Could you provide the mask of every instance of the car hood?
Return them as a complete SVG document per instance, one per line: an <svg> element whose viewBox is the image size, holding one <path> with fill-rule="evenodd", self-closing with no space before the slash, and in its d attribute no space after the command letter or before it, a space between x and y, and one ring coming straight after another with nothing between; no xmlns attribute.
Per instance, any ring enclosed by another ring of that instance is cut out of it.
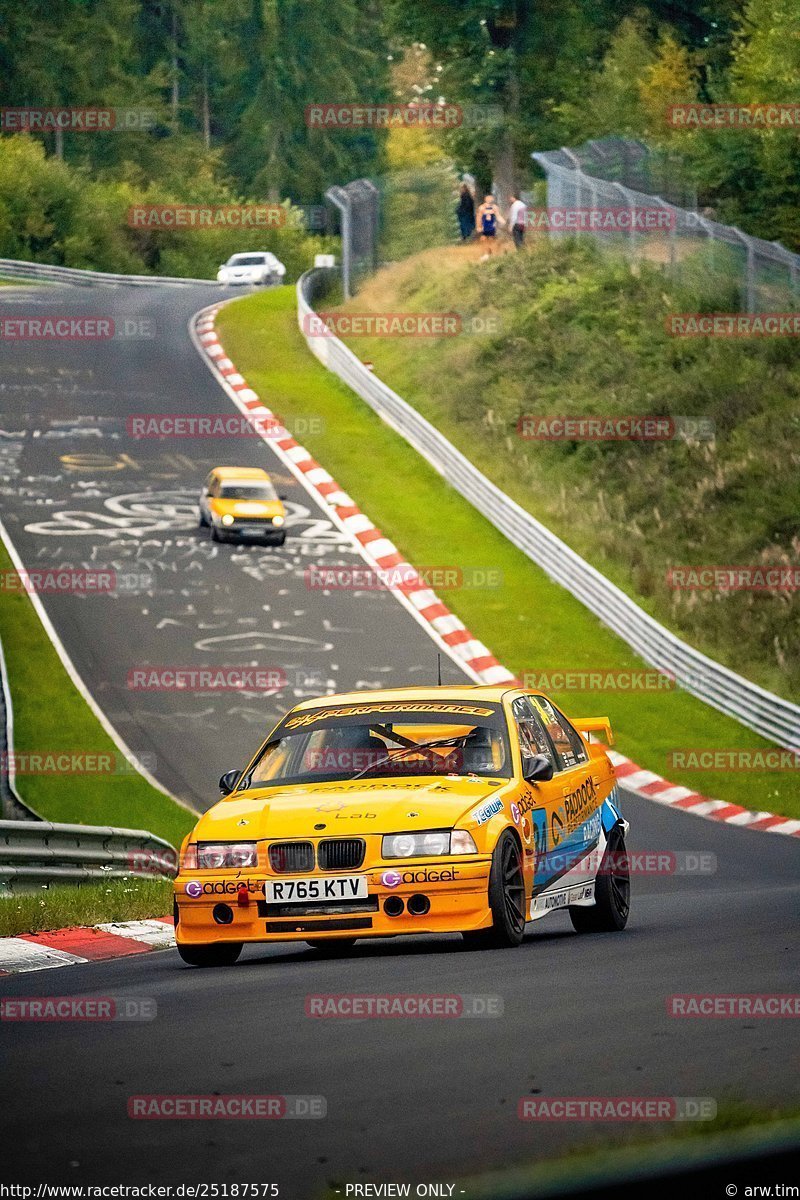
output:
<svg viewBox="0 0 800 1200"><path fill-rule="evenodd" d="M200 818L192 840L205 841L244 841L265 839L380 834L416 829L449 828L509 781L498 779L477 779L441 777L435 779L377 780L261 788L238 793L221 801ZM324 830L314 828L324 824Z"/></svg>

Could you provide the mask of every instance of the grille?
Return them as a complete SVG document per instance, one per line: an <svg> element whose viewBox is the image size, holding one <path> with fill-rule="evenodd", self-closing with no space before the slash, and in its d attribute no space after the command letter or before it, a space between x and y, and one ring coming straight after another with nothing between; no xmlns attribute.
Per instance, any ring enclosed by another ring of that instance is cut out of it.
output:
<svg viewBox="0 0 800 1200"><path fill-rule="evenodd" d="M336 930L350 930L371 929L373 924L372 918L342 918L337 920L303 920L296 923L290 923L278 921L266 921L266 933L313 932L328 932Z"/></svg>
<svg viewBox="0 0 800 1200"><path fill-rule="evenodd" d="M285 874L300 873L314 869L314 850L311 842L277 842L270 845L268 851L270 867L276 874Z"/></svg>
<svg viewBox="0 0 800 1200"><path fill-rule="evenodd" d="M269 904L263 901L258 901L257 906L258 917L265 917L324 916L366 912L375 912L379 909L377 896L363 899L358 899L328 904L315 903L311 904Z"/></svg>
<svg viewBox="0 0 800 1200"><path fill-rule="evenodd" d="M345 870L358 868L362 864L365 854L365 842L361 839L324 839L319 844L318 851L319 867L323 870Z"/></svg>

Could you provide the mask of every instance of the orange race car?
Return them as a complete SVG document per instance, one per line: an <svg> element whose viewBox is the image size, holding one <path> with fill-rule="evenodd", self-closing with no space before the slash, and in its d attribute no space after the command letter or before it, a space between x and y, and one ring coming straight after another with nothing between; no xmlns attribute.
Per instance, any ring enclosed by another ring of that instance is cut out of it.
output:
<svg viewBox="0 0 800 1200"><path fill-rule="evenodd" d="M528 921L566 908L577 931L622 930L629 916L629 882L625 845L627 826L618 807L613 766L602 745L586 740L590 729L611 734L606 717L571 721L543 695L505 686L447 686L352 693L303 702L285 716L245 768L228 771L219 782L225 797L203 815L183 845L175 890L176 939L183 961L200 966L233 963L246 942L305 940L325 953L346 951L358 938L457 931L478 945L518 946Z"/></svg>

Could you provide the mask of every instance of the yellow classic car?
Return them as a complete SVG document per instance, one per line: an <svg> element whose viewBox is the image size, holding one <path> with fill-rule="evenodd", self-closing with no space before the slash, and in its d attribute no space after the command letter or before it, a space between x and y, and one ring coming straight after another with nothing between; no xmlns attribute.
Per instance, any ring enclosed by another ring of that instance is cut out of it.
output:
<svg viewBox="0 0 800 1200"><path fill-rule="evenodd" d="M458 932L477 946L518 946L527 922L566 908L576 931L617 931L627 924L630 893L625 841L628 825L619 811L613 766L601 743L587 739L590 731L612 736L608 718L569 720L546 696L516 687L494 685L411 688L357 692L304 701L284 716L245 769L230 770L219 780L223 798L207 811L182 845L174 908L177 946L183 961L199 967L235 963L245 943L305 940L323 954L342 954L359 938Z"/></svg>
<svg viewBox="0 0 800 1200"><path fill-rule="evenodd" d="M283 545L286 538L286 512L282 499L277 493L268 473L260 468L236 467L214 467L205 481L199 500L199 526L210 527L212 540L219 541L258 537L271 544Z"/></svg>

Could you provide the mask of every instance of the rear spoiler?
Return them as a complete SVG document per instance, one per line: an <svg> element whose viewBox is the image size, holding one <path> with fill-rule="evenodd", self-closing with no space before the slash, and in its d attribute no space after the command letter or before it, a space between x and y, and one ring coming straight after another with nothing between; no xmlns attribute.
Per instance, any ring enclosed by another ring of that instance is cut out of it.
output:
<svg viewBox="0 0 800 1200"><path fill-rule="evenodd" d="M572 723L581 733L586 734L593 732L604 733L609 746L614 746L614 738L609 718L605 717L587 718L573 719Z"/></svg>

